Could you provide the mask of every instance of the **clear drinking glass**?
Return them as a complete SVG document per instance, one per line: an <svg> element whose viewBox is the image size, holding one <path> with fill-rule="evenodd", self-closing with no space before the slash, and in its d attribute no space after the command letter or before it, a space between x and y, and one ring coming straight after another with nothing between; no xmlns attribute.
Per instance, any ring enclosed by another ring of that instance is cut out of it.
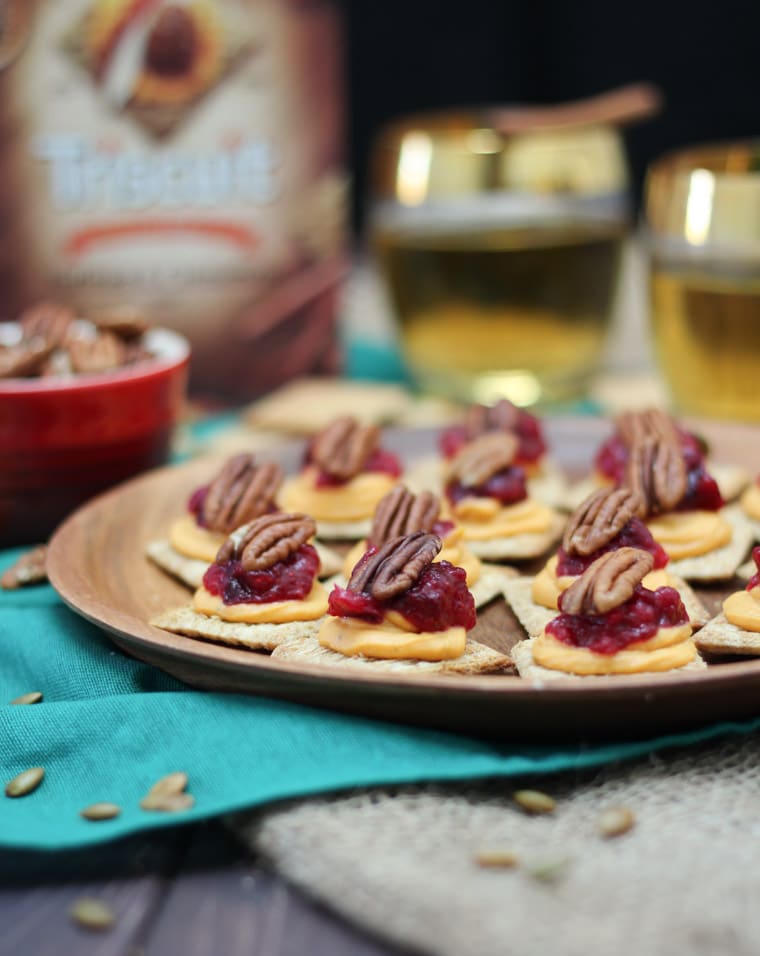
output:
<svg viewBox="0 0 760 956"><path fill-rule="evenodd" d="M646 210L651 269L651 313L653 335L657 356L678 410L705 416L760 420L760 142L749 142L697 147L670 154L652 165L647 178Z"/></svg>
<svg viewBox="0 0 760 956"><path fill-rule="evenodd" d="M488 403L504 396L521 405L570 399L582 395L599 361L610 320L623 240L629 228L628 175L621 136L613 123L588 122L588 112L568 116L557 110L489 110L414 116L387 127L377 141L373 156L372 245L396 315L402 348L412 375L424 390L458 399Z"/></svg>

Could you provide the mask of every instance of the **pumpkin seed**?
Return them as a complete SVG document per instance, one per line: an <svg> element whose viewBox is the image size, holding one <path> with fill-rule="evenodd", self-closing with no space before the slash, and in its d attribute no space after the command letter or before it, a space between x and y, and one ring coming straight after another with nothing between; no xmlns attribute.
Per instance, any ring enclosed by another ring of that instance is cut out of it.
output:
<svg viewBox="0 0 760 956"><path fill-rule="evenodd" d="M43 694L38 691L32 691L24 694L10 701L10 704L15 705L29 705L41 702L43 699Z"/></svg>
<svg viewBox="0 0 760 956"><path fill-rule="evenodd" d="M9 797L22 797L32 792L39 786L43 779L45 774L44 768L40 767L33 767L22 772L5 784L5 794Z"/></svg>
<svg viewBox="0 0 760 956"><path fill-rule="evenodd" d="M88 820L97 821L112 819L120 815L121 811L121 807L116 804L108 802L97 802L86 807L80 811L80 816Z"/></svg>
<svg viewBox="0 0 760 956"><path fill-rule="evenodd" d="M179 812L190 809L195 805L194 796L184 793L152 794L150 793L140 801L140 807L145 810L168 812Z"/></svg>
<svg viewBox="0 0 760 956"><path fill-rule="evenodd" d="M554 812L556 805L556 801L550 796L539 791L527 789L514 792L513 799L527 812L531 814L545 814Z"/></svg>
<svg viewBox="0 0 760 956"><path fill-rule="evenodd" d="M568 857L561 857L535 862L527 868L529 875L534 879L541 882L551 883L559 879L564 873L570 861Z"/></svg>
<svg viewBox="0 0 760 956"><path fill-rule="evenodd" d="M78 925L89 930L98 931L103 931L112 927L115 922L115 915L110 906L100 900L94 898L84 897L74 902L70 910L71 919Z"/></svg>
<svg viewBox="0 0 760 956"><path fill-rule="evenodd" d="M516 868L519 864L519 859L516 854L506 849L494 848L487 848L478 852L475 857L475 861L478 866L486 868Z"/></svg>
<svg viewBox="0 0 760 956"><path fill-rule="evenodd" d="M169 774L159 779L153 784L148 792L149 795L161 795L180 794L186 789L188 782L188 776L186 772L178 771Z"/></svg>
<svg viewBox="0 0 760 956"><path fill-rule="evenodd" d="M613 838L621 835L632 829L635 824L635 816L627 807L612 807L604 811L600 816L597 824L599 832L604 838Z"/></svg>

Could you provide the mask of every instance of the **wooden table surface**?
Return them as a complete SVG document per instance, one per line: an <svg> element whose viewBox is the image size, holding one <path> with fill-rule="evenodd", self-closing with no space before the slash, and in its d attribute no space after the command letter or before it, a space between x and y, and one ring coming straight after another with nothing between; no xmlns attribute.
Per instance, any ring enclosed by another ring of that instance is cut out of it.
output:
<svg viewBox="0 0 760 956"><path fill-rule="evenodd" d="M70 956L284 956L393 956L401 951L378 942L340 920L286 884L243 849L220 822L174 828L96 848L48 856L2 855L0 878L0 956ZM110 905L117 919L113 928L100 932L81 929L69 917L72 904L82 897L95 897Z"/></svg>

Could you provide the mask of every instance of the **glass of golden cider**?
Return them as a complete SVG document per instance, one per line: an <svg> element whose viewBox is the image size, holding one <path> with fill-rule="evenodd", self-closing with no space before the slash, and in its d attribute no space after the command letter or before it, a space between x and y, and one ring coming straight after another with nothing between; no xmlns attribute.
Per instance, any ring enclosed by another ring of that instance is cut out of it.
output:
<svg viewBox="0 0 760 956"><path fill-rule="evenodd" d="M579 103L553 107L518 107L419 115L399 121L383 129L373 149L371 243L398 322L401 346L410 372L422 390L456 399L489 403L505 396L521 406L581 398L599 362L610 321L623 241L629 229L628 174L619 123L653 111L657 92L642 84Z"/></svg>
<svg viewBox="0 0 760 956"><path fill-rule="evenodd" d="M650 167L646 187L647 236L650 254L652 327L656 353L678 410L706 416L760 420L760 141L689 148L666 156Z"/></svg>

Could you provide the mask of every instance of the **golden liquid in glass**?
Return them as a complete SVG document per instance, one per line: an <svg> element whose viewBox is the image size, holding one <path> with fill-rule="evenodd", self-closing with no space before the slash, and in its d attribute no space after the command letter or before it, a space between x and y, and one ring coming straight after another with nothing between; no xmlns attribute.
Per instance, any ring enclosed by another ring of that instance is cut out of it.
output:
<svg viewBox="0 0 760 956"><path fill-rule="evenodd" d="M693 267L681 270L654 264L652 276L652 310L654 339L660 362L675 401L680 410L702 415L760 420L760 274L736 273L721 274L713 269L698 271Z"/></svg>
<svg viewBox="0 0 760 956"><path fill-rule="evenodd" d="M521 405L580 396L601 355L609 320L619 264L623 230L619 225L582 224L563 227L415 234L410 231L378 231L375 236L376 250L399 321L402 346L410 369L422 388L459 399L490 402L504 396Z"/></svg>

